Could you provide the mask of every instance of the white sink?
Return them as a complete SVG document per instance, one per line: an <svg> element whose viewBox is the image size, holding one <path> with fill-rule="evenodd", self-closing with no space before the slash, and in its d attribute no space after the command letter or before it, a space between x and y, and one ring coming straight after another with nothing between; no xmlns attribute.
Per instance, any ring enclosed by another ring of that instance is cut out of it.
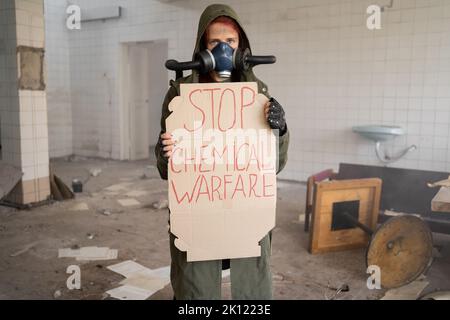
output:
<svg viewBox="0 0 450 320"><path fill-rule="evenodd" d="M378 142L390 140L398 136L401 136L405 134L404 130L400 127L396 126L372 125L365 126L359 126L353 127L353 132L357 133L366 138Z"/></svg>

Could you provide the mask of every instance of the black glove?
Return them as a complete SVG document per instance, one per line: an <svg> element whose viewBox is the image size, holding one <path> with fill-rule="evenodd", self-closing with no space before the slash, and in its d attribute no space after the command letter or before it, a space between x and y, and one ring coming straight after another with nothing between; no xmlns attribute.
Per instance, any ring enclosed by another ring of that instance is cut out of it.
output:
<svg viewBox="0 0 450 320"><path fill-rule="evenodd" d="M283 108L273 97L269 100L270 104L268 118L268 122L271 129L275 130L279 130L279 135L281 136L285 134L287 130L287 126L286 124L285 113Z"/></svg>

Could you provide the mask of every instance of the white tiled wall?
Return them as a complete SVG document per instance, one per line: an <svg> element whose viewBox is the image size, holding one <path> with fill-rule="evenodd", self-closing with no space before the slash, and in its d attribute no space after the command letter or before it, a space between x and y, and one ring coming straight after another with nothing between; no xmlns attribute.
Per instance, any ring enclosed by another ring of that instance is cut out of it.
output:
<svg viewBox="0 0 450 320"><path fill-rule="evenodd" d="M49 144L51 157L59 157L73 154L72 117L70 83L70 65L69 44L68 31L65 27L65 19L64 14L67 8L66 1L45 1L46 37L47 80L48 121L49 123Z"/></svg>
<svg viewBox="0 0 450 320"><path fill-rule="evenodd" d="M37 91L19 90L20 113L20 134L21 166L24 173L23 181L32 180L49 176L49 163L47 111L46 96L45 91Z"/></svg>
<svg viewBox="0 0 450 320"><path fill-rule="evenodd" d="M43 0L1 0L0 5L0 105L2 157L2 161L13 165L23 172L22 183L17 185L9 196L9 201L24 204L46 200L50 193L49 178L48 130L46 92L44 91L19 90L18 46L25 46L39 48L44 48L45 34L44 29Z"/></svg>
<svg viewBox="0 0 450 320"><path fill-rule="evenodd" d="M21 167L24 174L23 181L25 181L48 177L49 173L48 129L46 91L41 91L19 90L19 103L20 135L16 138L20 138ZM44 17L44 8L42 0L16 0L16 16L17 46L28 46L38 48L44 48L45 44Z"/></svg>
<svg viewBox="0 0 450 320"><path fill-rule="evenodd" d="M2 151L2 160L10 164L20 167L21 159L20 150L19 101L17 86L17 74L18 74L16 53L17 41L17 36L15 24L15 7L14 0L6 0L0 2L0 123Z"/></svg>
<svg viewBox="0 0 450 320"><path fill-rule="evenodd" d="M269 85L271 94L285 106L292 138L288 164L281 177L304 181L309 174L329 167L336 168L340 162L378 164L373 145L352 133L351 126L369 124L393 124L403 126L408 133L387 146L389 151L396 152L414 143L419 149L393 165L400 167L450 171L450 0L394 0L394 6L382 15L382 30L370 31L366 28L366 7L375 3L386 4L390 1L357 0L221 0L233 7L239 13L247 31L255 54L275 54L279 60L275 66L257 67L256 74ZM217 1L201 0L167 1L145 0L72 0L83 8L116 4L124 7L122 19L83 23L82 30L68 32L70 56L70 69L53 69L64 79L70 74L73 133L73 151L78 154L118 158L120 148L119 125L119 50L121 42L169 39L169 57L185 61L191 57L199 16L206 5ZM48 29L52 30L64 28L64 9L50 14ZM57 57L56 53L66 42L49 40L49 64ZM51 142L61 132L67 132L67 127L52 131ZM55 6L61 0L46 0L49 6Z"/></svg>

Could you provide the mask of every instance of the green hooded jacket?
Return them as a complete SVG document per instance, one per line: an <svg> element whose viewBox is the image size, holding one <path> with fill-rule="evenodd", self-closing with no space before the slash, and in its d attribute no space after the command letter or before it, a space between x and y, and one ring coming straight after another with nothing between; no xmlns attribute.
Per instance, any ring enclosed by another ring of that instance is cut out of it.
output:
<svg viewBox="0 0 450 320"><path fill-rule="evenodd" d="M251 53L250 43L235 11L227 5L217 4L209 6L203 13L200 19L198 29L197 38L193 55L194 60L196 55L200 51L205 49L204 35L208 26L212 21L221 16L226 16L235 20L241 29L240 35L239 48L244 49L249 48ZM166 120L170 114L168 106L172 99L180 95L180 83L197 83L201 82L201 78L197 70L193 70L191 75L175 80L170 80L170 87L165 97L162 108L161 127L161 134L166 132ZM279 147L277 166L277 174L284 168L287 161L287 157L289 142L289 129L285 134L278 139ZM258 86L258 91L266 96L270 98L267 85L257 78L251 69L234 76L235 81L244 82L256 82ZM162 179L167 180L168 176L168 159L161 154L160 155L161 141L159 138L155 149L155 153L157 160L157 167Z"/></svg>

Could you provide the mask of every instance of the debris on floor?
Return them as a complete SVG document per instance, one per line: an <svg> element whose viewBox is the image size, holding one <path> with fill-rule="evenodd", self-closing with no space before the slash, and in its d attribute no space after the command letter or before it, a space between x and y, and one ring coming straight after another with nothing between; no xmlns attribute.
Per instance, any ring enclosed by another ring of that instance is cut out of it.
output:
<svg viewBox="0 0 450 320"><path fill-rule="evenodd" d="M106 216L110 216L111 215L111 211L107 210L99 210L100 213Z"/></svg>
<svg viewBox="0 0 450 320"><path fill-rule="evenodd" d="M427 281L425 276L421 276L416 280L402 287L388 290L385 295L381 300L417 300L421 294L424 289L428 286L429 282Z"/></svg>
<svg viewBox="0 0 450 320"><path fill-rule="evenodd" d="M56 290L53 295L54 298L57 299L61 297L62 295L61 291L60 290Z"/></svg>
<svg viewBox="0 0 450 320"><path fill-rule="evenodd" d="M144 169L144 173L141 175L140 179L144 180L149 179L155 176L154 172L158 170L157 169L156 166L150 165Z"/></svg>
<svg viewBox="0 0 450 320"><path fill-rule="evenodd" d="M110 297L121 300L145 300L155 293L144 289L141 289L137 287L136 287L124 285L124 286L119 287L108 291L106 293L110 295Z"/></svg>
<svg viewBox="0 0 450 320"><path fill-rule="evenodd" d="M88 211L89 209L89 208L88 204L87 204L83 202L79 203L78 203L74 205L74 206L69 209L69 211Z"/></svg>
<svg viewBox="0 0 450 320"><path fill-rule="evenodd" d="M160 210L168 208L169 204L167 199L163 199L153 203L152 206L155 209Z"/></svg>
<svg viewBox="0 0 450 320"><path fill-rule="evenodd" d="M82 247L84 248L75 249L69 248L59 249L58 254L58 258L76 258L77 261L88 261L109 260L113 260L117 259L118 255L118 250L105 247Z"/></svg>
<svg viewBox="0 0 450 320"><path fill-rule="evenodd" d="M31 249L35 247L40 241L36 241L34 242L29 244L25 246L21 249L14 253L10 254L10 257L16 257L27 252Z"/></svg>
<svg viewBox="0 0 450 320"><path fill-rule="evenodd" d="M61 179L53 173L53 169L51 167L50 170L50 184L51 194L53 198L57 201L61 201L71 199L73 199L75 196L71 189L62 181L64 180Z"/></svg>
<svg viewBox="0 0 450 320"><path fill-rule="evenodd" d="M92 177L97 177L100 173L101 175L102 170L98 168L93 168L89 170L89 172Z"/></svg>
<svg viewBox="0 0 450 320"><path fill-rule="evenodd" d="M114 265L106 267L112 271L120 274L126 278L119 283L123 286L105 292L111 296L111 297L122 300L144 300L148 298L158 291L164 288L170 281L170 268L169 266L153 270L145 267L133 261L130 260Z"/></svg>
<svg viewBox="0 0 450 320"><path fill-rule="evenodd" d="M104 189L105 191L110 192L116 192L125 190L129 188L132 184L133 183L126 182L125 183L121 183L113 185L110 186Z"/></svg>
<svg viewBox="0 0 450 320"><path fill-rule="evenodd" d="M141 204L138 200L132 198L130 199L118 199L117 201L121 206L126 207L137 206Z"/></svg>
<svg viewBox="0 0 450 320"><path fill-rule="evenodd" d="M72 189L74 193L82 193L83 191L83 182L81 180L77 179L73 179L72 182Z"/></svg>
<svg viewBox="0 0 450 320"><path fill-rule="evenodd" d="M66 161L69 162L74 162L85 161L88 159L85 157L75 155L71 155L71 156L66 157Z"/></svg>
<svg viewBox="0 0 450 320"><path fill-rule="evenodd" d="M349 292L350 290L349 286L346 284L342 284L339 288L335 288L327 287L330 289L335 291L333 295L330 297L329 298L326 294L325 296L325 299L328 300L334 300L343 292Z"/></svg>
<svg viewBox="0 0 450 320"><path fill-rule="evenodd" d="M139 197L147 195L149 193L146 191L138 190L135 190L131 191L125 194L126 196L131 197Z"/></svg>
<svg viewBox="0 0 450 320"><path fill-rule="evenodd" d="M97 235L89 233L88 232L87 237L89 240L93 240L96 236Z"/></svg>
<svg viewBox="0 0 450 320"><path fill-rule="evenodd" d="M437 291L428 294L420 298L420 300L450 300L450 291Z"/></svg>
<svg viewBox="0 0 450 320"><path fill-rule="evenodd" d="M23 174L20 170L15 167L0 161L0 200L7 196L17 184L20 180L21 179Z"/></svg>

